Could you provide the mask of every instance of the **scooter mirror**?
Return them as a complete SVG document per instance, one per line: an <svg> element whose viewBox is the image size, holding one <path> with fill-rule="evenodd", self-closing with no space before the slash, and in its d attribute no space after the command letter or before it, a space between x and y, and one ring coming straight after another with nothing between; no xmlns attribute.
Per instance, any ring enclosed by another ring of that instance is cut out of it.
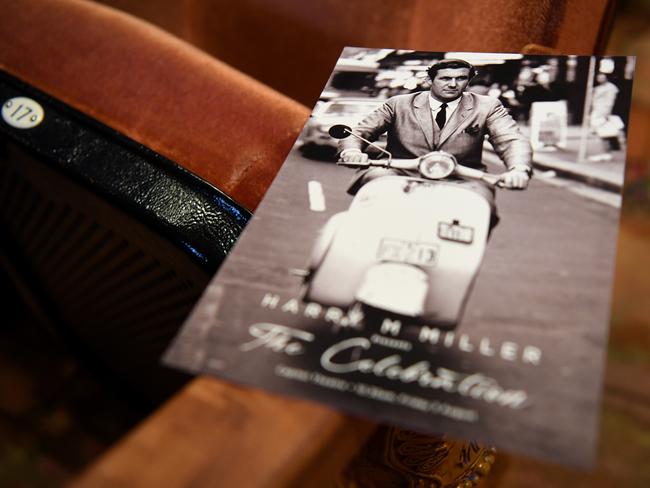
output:
<svg viewBox="0 0 650 488"><path fill-rule="evenodd" d="M352 132L351 128L345 125L341 124L337 124L330 127L328 132L330 136L336 139L340 139L347 138Z"/></svg>

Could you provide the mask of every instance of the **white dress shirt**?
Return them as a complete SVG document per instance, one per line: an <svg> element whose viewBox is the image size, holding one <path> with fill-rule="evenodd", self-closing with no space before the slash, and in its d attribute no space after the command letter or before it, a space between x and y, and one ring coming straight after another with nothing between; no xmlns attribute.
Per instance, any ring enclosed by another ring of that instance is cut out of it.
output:
<svg viewBox="0 0 650 488"><path fill-rule="evenodd" d="M434 98L429 93L429 104L432 114L434 122L440 110L442 103L447 103L446 112L446 120L445 125L449 120L454 111L456 110L460 102L461 96L452 101L448 102L440 102Z"/></svg>

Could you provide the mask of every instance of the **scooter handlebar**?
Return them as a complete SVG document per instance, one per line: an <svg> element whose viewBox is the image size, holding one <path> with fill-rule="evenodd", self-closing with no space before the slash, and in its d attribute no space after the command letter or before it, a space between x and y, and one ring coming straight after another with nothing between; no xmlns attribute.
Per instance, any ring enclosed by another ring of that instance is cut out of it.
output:
<svg viewBox="0 0 650 488"><path fill-rule="evenodd" d="M482 181L492 187L498 187L502 188L504 187L502 179L503 174L498 175L487 173L483 171L476 169L460 165L457 165L455 169L455 174L462 177Z"/></svg>
<svg viewBox="0 0 650 488"><path fill-rule="evenodd" d="M349 167L361 168L374 167L394 168L396 169L413 170L418 171L419 159L415 158L416 159L402 159L382 160L374 160L368 159L364 161L337 161L337 165Z"/></svg>
<svg viewBox="0 0 650 488"><path fill-rule="evenodd" d="M378 167L391 168L418 171L421 158L414 158L412 159L393 159L389 161L385 160L369 160L358 162L348 162L338 161L337 164L342 166L359 168ZM456 164L454 168L453 174L464 178L482 181L491 187L495 187L504 188L502 178L503 174L492 174L473 168Z"/></svg>
<svg viewBox="0 0 650 488"><path fill-rule="evenodd" d="M388 165L384 164L385 167L407 170L413 170L417 171L419 167L419 158L415 158L411 159L392 159Z"/></svg>

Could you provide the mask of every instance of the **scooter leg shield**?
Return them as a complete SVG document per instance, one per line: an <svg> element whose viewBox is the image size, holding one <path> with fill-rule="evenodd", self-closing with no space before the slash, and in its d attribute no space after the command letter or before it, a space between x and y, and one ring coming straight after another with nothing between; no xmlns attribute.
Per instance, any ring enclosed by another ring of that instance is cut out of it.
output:
<svg viewBox="0 0 650 488"><path fill-rule="evenodd" d="M450 186L439 190L447 208L452 208L453 212L442 211L438 218L438 232L439 255L435 266L431 269L429 277L429 290L425 304L422 320L440 326L453 327L460 321L468 297L481 265L486 247L491 212L489 203L483 196L472 191ZM453 234L471 231L471 239L465 240ZM442 232L441 226L446 226L447 232Z"/></svg>

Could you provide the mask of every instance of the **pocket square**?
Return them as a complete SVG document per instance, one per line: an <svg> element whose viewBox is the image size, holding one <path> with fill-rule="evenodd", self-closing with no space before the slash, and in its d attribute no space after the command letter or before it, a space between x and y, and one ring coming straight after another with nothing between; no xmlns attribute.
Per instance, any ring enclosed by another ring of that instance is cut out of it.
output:
<svg viewBox="0 0 650 488"><path fill-rule="evenodd" d="M469 126L463 131L471 135L475 135L479 133L480 131L479 125L477 124L473 126Z"/></svg>

